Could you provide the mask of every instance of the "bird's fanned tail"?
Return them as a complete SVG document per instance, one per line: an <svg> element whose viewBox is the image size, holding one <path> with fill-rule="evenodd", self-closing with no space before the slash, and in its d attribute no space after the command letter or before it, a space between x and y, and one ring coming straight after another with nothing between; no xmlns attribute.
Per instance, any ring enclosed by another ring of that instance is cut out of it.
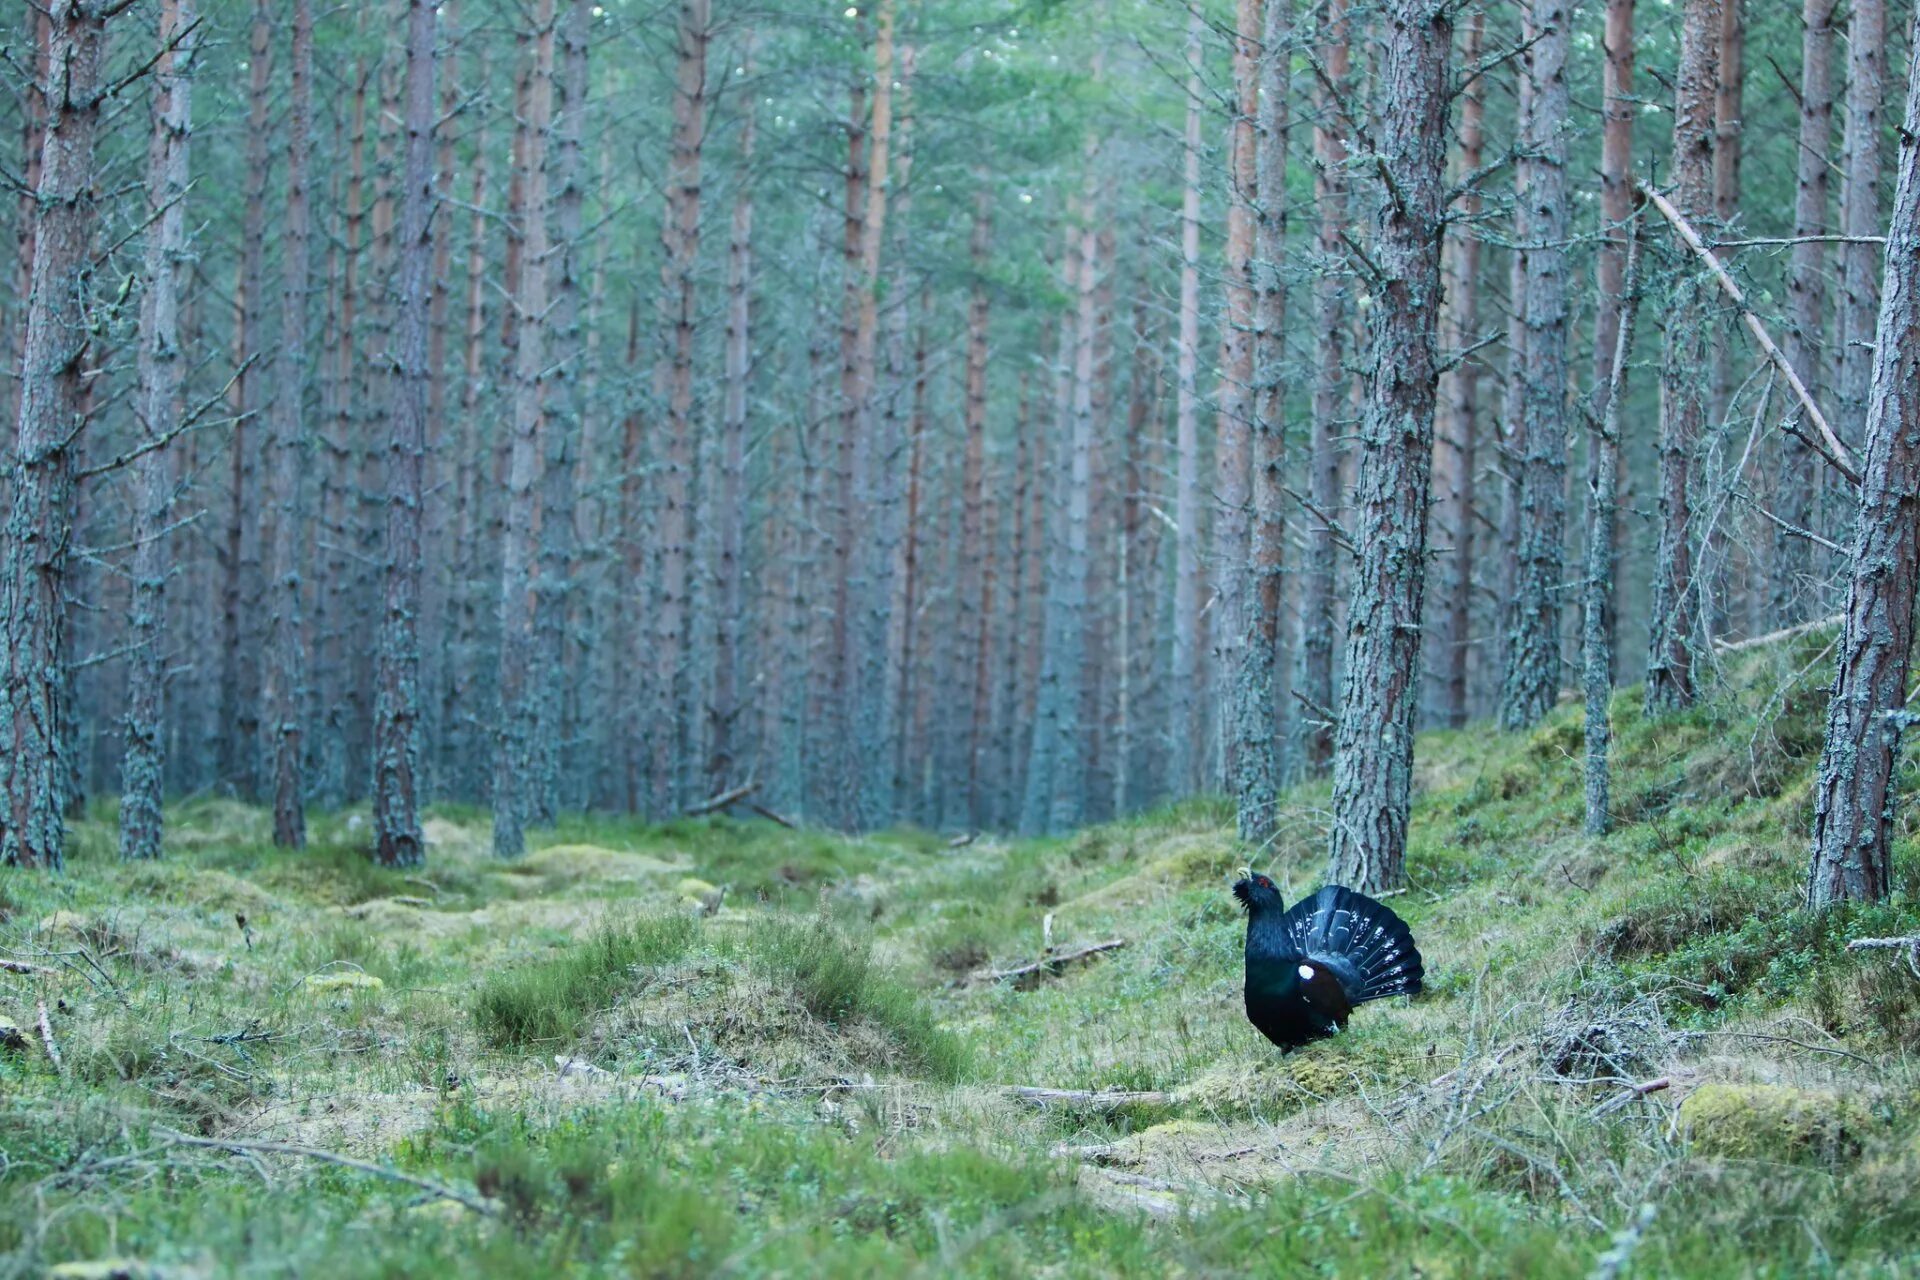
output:
<svg viewBox="0 0 1920 1280"><path fill-rule="evenodd" d="M1363 894L1340 886L1327 886L1288 909L1281 924L1298 954L1321 960L1338 975L1352 1004L1421 991L1425 967L1409 928L1389 907Z"/></svg>

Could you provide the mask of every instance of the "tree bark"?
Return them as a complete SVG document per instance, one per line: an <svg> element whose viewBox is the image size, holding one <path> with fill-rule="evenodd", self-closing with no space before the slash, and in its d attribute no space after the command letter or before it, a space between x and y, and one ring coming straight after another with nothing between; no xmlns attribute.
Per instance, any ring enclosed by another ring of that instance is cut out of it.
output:
<svg viewBox="0 0 1920 1280"><path fill-rule="evenodd" d="M1467 722L1477 533L1475 514L1478 456L1477 443L1481 360L1464 354L1455 367L1442 375L1444 416L1436 459L1445 488L1436 477L1437 498L1444 500L1452 552L1442 579L1442 612L1437 642L1440 676L1440 718L1447 727L1458 728ZM1479 341L1479 306L1480 240L1475 225L1482 211L1483 200L1476 183L1460 197L1458 230L1447 238L1442 254L1446 283L1446 348L1463 354ZM1459 173L1475 175L1482 163L1487 80L1477 74L1462 87L1457 140ZM1485 13L1474 11L1461 53L1464 66L1478 65L1484 44Z"/></svg>
<svg viewBox="0 0 1920 1280"><path fill-rule="evenodd" d="M1804 0L1802 12L1802 51L1793 236L1788 278L1788 323L1783 346L1786 359L1812 394L1818 397L1825 382L1824 334L1829 246L1820 238L1829 234L1829 175L1833 99L1832 78L1833 19L1840 0ZM1770 543L1770 622L1789 627L1807 621L1814 613L1813 559L1808 539L1774 527ZM1815 523L1818 465L1812 450L1791 435L1785 442L1775 505L1781 519L1799 529L1811 530Z"/></svg>
<svg viewBox="0 0 1920 1280"><path fill-rule="evenodd" d="M983 768L992 701L989 626L993 611L993 572L984 509L988 384L990 297L988 291L992 227L992 191L985 168L976 168L973 214L969 244L970 273L964 379L961 543L960 627L962 651L972 660L972 692L965 758L965 810L968 827L978 829L984 822Z"/></svg>
<svg viewBox="0 0 1920 1280"><path fill-rule="evenodd" d="M696 278L699 254L701 185L707 86L707 51L711 22L711 0L682 0L679 8L672 134L662 235L664 254L658 327L662 346L655 374L655 397L664 429L656 527L659 567L652 663L657 671L652 729L654 802L659 812L678 812L691 794L694 715L690 586L690 473L693 444L693 357L698 320Z"/></svg>
<svg viewBox="0 0 1920 1280"><path fill-rule="evenodd" d="M1847 77L1840 198L1841 233L1847 237L1870 238L1880 233L1880 202L1882 111L1887 61L1885 0L1851 0L1847 32ZM1836 368L1837 428L1849 446L1869 411L1881 256L1872 244L1852 241L1841 243Z"/></svg>
<svg viewBox="0 0 1920 1280"><path fill-rule="evenodd" d="M1649 714L1681 708L1694 702L1693 651L1697 630L1692 541L1691 471L1705 426L1706 408L1702 374L1708 367L1706 284L1689 273L1679 279L1667 310L1661 381L1662 401L1656 560L1654 565L1646 705ZM1717 82L1716 55L1722 0L1685 0L1677 82L1672 166L1676 203L1686 218L1702 226L1710 218L1714 101Z"/></svg>
<svg viewBox="0 0 1920 1280"><path fill-rule="evenodd" d="M307 366L310 214L309 177L313 43L311 0L296 0L291 56L287 191L281 297L282 330L272 409L274 463L269 662L264 700L271 732L270 772L273 779L274 843L297 849L305 845L304 741L307 652L302 621L301 532L302 478L310 451L303 400Z"/></svg>
<svg viewBox="0 0 1920 1280"><path fill-rule="evenodd" d="M1564 569L1567 371L1567 244L1569 223L1566 177L1569 102L1566 63L1571 41L1571 13L1566 0L1532 0L1530 25L1534 34L1525 59L1529 85L1516 192L1517 235L1524 248L1523 293L1517 301L1526 333L1519 430L1518 483L1518 573L1501 699L1502 727L1515 730L1535 724L1552 708L1560 686L1560 595Z"/></svg>
<svg viewBox="0 0 1920 1280"><path fill-rule="evenodd" d="M1807 894L1809 906L1821 908L1842 900L1880 900L1892 892L1893 775L1903 732L1912 718L1907 706L1916 586L1920 584L1920 59L1910 69L1893 217L1887 236L1883 290L1876 340L1848 594L1818 778Z"/></svg>
<svg viewBox="0 0 1920 1280"><path fill-rule="evenodd" d="M187 240L184 202L188 186L194 15L191 0L162 0L158 22L159 56L155 64L146 197L148 228L144 256L145 289L141 302L137 424L145 453L134 463L136 496L128 700L120 822L120 855L129 860L158 858L162 851L165 768L161 718L165 692L166 585L172 565L167 532L173 487L172 460L164 444L176 430L182 377L179 303Z"/></svg>
<svg viewBox="0 0 1920 1280"><path fill-rule="evenodd" d="M1326 81L1316 86L1314 136L1320 267L1315 284L1315 366L1309 459L1307 530L1302 576L1299 690L1308 707L1301 754L1309 773L1324 773L1334 757L1335 728L1323 714L1333 706L1335 623L1338 549L1332 519L1340 504L1341 437L1348 409L1351 378L1345 362L1349 320L1345 236L1348 222L1347 123L1335 96L1351 96L1348 0L1327 0L1316 36Z"/></svg>
<svg viewBox="0 0 1920 1280"><path fill-rule="evenodd" d="M1281 271L1285 251L1290 75L1292 56L1289 5L1283 0L1266 0L1254 96L1258 112L1256 245L1250 270L1255 297L1251 357L1252 406L1251 439L1252 488L1243 637L1235 683L1234 743L1238 835L1244 843L1264 846L1274 835L1280 778L1279 717L1274 686L1276 669L1284 669L1281 657L1281 609L1285 555L1285 380L1283 368L1287 293Z"/></svg>
<svg viewBox="0 0 1920 1280"><path fill-rule="evenodd" d="M1232 61L1232 109L1227 138L1227 215L1224 253L1215 462L1216 466L1213 558L1217 594L1214 604L1214 703L1220 707L1219 781L1237 795L1248 781L1241 776L1236 756L1246 735L1266 732L1239 720L1246 707L1242 689L1243 602L1249 576L1249 509L1254 392L1255 298L1252 278L1258 177L1257 119L1260 100L1259 62L1264 0L1237 0Z"/></svg>
<svg viewBox="0 0 1920 1280"><path fill-rule="evenodd" d="M1418 679L1433 427L1438 370L1437 348L1452 6L1441 0L1389 0L1383 11L1374 117L1382 185L1373 214L1370 259L1380 278L1373 280L1360 428L1362 452L1356 487L1355 544L1358 552L1336 741L1330 878L1372 892L1403 884Z"/></svg>
<svg viewBox="0 0 1920 1280"><path fill-rule="evenodd" d="M723 358L725 387L723 407L717 572L715 682L711 716L708 788L717 794L742 776L740 734L743 711L740 692L744 662L742 650L746 608L746 467L749 385L753 372L751 342L756 116L752 94L743 98L738 179L731 212L726 271L727 316ZM743 65L749 78L753 77L753 33L747 33Z"/></svg>
<svg viewBox="0 0 1920 1280"><path fill-rule="evenodd" d="M552 132L555 45L555 0L539 0L534 11L521 183L524 194L521 234L523 246L519 292L509 303L517 313L504 533L501 556L499 686L500 724L495 745L492 792L493 850L497 857L511 859L523 855L540 723L538 701L544 686L537 670L535 546L544 385L548 377L546 337L550 321L548 288L550 199L547 151Z"/></svg>
<svg viewBox="0 0 1920 1280"><path fill-rule="evenodd" d="M1200 711L1200 666L1201 516L1198 425L1199 259L1201 208L1202 35L1205 21L1197 6L1190 13L1186 57L1189 69L1183 160L1183 191L1177 351L1175 557L1168 774L1170 790L1179 797L1199 787L1203 717Z"/></svg>
<svg viewBox="0 0 1920 1280"><path fill-rule="evenodd" d="M377 663L373 759L375 858L385 866L417 866L426 860L420 817L421 710L419 614L421 604L423 512L431 374L429 357L435 136L436 6L433 0L409 0L404 91L404 144L398 224L397 275L389 304L394 316L393 393L387 466L388 480L383 612Z"/></svg>

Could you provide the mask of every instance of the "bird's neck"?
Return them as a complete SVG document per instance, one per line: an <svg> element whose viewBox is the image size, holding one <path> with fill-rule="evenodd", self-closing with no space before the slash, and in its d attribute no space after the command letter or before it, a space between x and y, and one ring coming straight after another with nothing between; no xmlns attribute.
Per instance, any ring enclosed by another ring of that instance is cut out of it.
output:
<svg viewBox="0 0 1920 1280"><path fill-rule="evenodd" d="M1250 958L1280 957L1289 951L1286 933L1282 926L1284 912L1280 910L1256 910L1249 915L1245 947L1245 953Z"/></svg>

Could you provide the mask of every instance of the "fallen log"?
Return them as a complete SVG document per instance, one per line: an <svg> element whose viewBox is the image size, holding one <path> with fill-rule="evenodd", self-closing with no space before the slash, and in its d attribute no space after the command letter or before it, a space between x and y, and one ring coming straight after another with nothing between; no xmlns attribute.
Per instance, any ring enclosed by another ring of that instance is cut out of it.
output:
<svg viewBox="0 0 1920 1280"><path fill-rule="evenodd" d="M1906 965L1916 979L1920 979L1920 934L1901 937L1867 938L1856 939L1849 942L1846 949L1850 952L1880 949L1906 950Z"/></svg>
<svg viewBox="0 0 1920 1280"><path fill-rule="evenodd" d="M1102 1110L1114 1110L1135 1105L1170 1105L1173 1096L1165 1091L1077 1090L1027 1086L1009 1086L1007 1092L1016 1099L1037 1107L1056 1105L1085 1107Z"/></svg>

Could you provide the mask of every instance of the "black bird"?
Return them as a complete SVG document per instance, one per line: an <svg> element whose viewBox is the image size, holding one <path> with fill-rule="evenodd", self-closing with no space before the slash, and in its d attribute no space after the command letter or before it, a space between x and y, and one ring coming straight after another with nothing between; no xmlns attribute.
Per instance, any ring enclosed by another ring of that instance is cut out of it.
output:
<svg viewBox="0 0 1920 1280"><path fill-rule="evenodd" d="M1233 892L1248 913L1245 949L1245 1009L1251 1023L1285 1052L1342 1031L1354 1006L1373 1000L1422 990L1424 964L1408 927L1392 910L1372 898L1340 886L1326 886L1287 910L1277 887L1267 875L1251 875L1233 884Z"/></svg>

